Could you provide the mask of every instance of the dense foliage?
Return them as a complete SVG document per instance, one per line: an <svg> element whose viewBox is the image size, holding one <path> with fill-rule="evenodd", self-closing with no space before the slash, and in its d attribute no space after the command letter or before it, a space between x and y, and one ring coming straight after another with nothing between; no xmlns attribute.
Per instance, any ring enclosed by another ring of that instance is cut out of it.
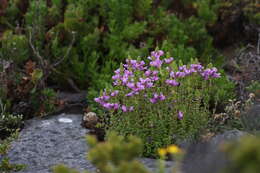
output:
<svg viewBox="0 0 260 173"><path fill-rule="evenodd" d="M100 88L106 87L110 82L112 73L117 66L128 56L134 57L139 56L143 57L147 56L149 52L157 47L161 48L173 55L175 59L181 60L186 63L192 58L197 58L203 63L207 63L212 62L217 64L221 63L223 57L220 57L213 45L213 38L209 35L208 30L217 20L218 16L218 10L222 4L218 1L212 0L198 0L194 1L186 0L177 0L173 2L165 0L160 1L146 0L122 0L118 1L110 0L100 0L96 1L86 0L49 0L51 1L39 0L26 1L18 0L1 0L2 4L0 10L1 41L0 52L1 59L10 61L14 61L16 71L15 75L16 79L9 80L12 90L19 89L18 94L26 92L27 99L37 103L28 103L31 105L37 105L32 112L36 111L41 113L50 112L52 108L46 108L46 104L42 104L33 98L38 97L40 101L46 100L44 94L41 90L48 85L58 85L67 88L71 87L76 90L89 88L88 97L93 99L97 94ZM31 82L26 77L34 72L24 73L28 62L35 64L34 68L37 81L32 84L24 85ZM13 106L24 100L15 96L15 99L10 98ZM13 93L8 88L5 92L12 97Z"/></svg>

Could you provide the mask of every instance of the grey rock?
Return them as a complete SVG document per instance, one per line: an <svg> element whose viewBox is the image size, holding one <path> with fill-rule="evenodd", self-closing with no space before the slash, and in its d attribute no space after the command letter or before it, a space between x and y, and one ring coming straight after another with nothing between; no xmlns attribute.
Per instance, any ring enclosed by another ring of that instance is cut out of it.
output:
<svg viewBox="0 0 260 173"><path fill-rule="evenodd" d="M94 166L86 160L86 155L88 148L85 140L85 136L88 130L81 127L80 124L82 119L82 115L64 114L56 116L52 116L45 119L41 119L37 118L27 121L25 127L21 132L18 140L12 143L12 147L7 155L10 159L11 163L22 164L27 165L27 168L19 173L50 173L52 167L58 164L65 164L72 168L75 168L79 170L87 169L88 170L95 170Z"/></svg>
<svg viewBox="0 0 260 173"><path fill-rule="evenodd" d="M242 115L242 121L245 128L250 131L259 131L260 129L260 104L256 104L254 105L246 112Z"/></svg>
<svg viewBox="0 0 260 173"><path fill-rule="evenodd" d="M205 142L195 143L191 145L190 146L185 157L183 164L183 172L186 173L219 173L228 163L228 161L225 154L219 150L222 143L228 142L235 141L245 135L248 135L248 133L242 131L236 130L229 130L231 131L227 131L222 134L217 135L210 140L211 141Z"/></svg>
<svg viewBox="0 0 260 173"><path fill-rule="evenodd" d="M83 91L79 93L73 93L63 92L59 92L57 97L59 97L57 98L65 101L69 104L82 103L84 103L86 100L86 91Z"/></svg>
<svg viewBox="0 0 260 173"><path fill-rule="evenodd" d="M83 109L87 107L86 96L86 91L82 91L77 93L61 92L58 92L57 97L57 99L64 102L64 104L60 106L57 110L49 114L50 115L55 115L60 114L64 112L65 112L68 114L80 114L84 113Z"/></svg>

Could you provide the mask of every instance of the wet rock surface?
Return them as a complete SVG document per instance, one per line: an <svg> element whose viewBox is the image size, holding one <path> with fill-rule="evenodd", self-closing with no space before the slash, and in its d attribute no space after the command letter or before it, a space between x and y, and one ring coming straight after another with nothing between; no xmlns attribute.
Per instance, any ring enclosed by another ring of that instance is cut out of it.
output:
<svg viewBox="0 0 260 173"><path fill-rule="evenodd" d="M27 168L19 173L47 173L51 172L51 167L57 164L65 164L72 168L76 168L80 170L87 169L92 171L95 167L85 160L88 147L85 141L85 134L89 131L81 127L80 124L82 116L73 114L61 114L57 116L52 116L48 118L44 119L39 119L37 118L27 121L25 127L21 132L18 140L12 143L12 147L8 155L10 158L11 163L23 164L27 165Z"/></svg>

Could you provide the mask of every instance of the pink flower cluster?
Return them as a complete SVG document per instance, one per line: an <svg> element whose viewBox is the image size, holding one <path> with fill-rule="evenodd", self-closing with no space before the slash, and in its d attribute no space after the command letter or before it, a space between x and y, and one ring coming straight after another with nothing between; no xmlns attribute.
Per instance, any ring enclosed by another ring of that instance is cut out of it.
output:
<svg viewBox="0 0 260 173"><path fill-rule="evenodd" d="M116 110L120 109L124 112L130 111L129 112L134 110L134 107L132 106L128 107L124 105L122 105L118 103L112 103L106 102L112 97L114 97L118 95L119 93L119 91L117 90L114 91L109 94L111 95L107 95L106 91L102 93L104 94L103 95L99 97L94 99L96 103L97 102L98 103L105 108L109 110Z"/></svg>
<svg viewBox="0 0 260 173"><path fill-rule="evenodd" d="M159 101L159 100L162 101L166 99L166 97L162 94L164 93L160 93L160 96L158 93L154 93L153 96L154 97L150 99L150 100L151 103L155 103Z"/></svg>
<svg viewBox="0 0 260 173"><path fill-rule="evenodd" d="M168 85L175 87L180 86L179 78L183 78L190 75L194 73L198 73L200 75L206 80L210 78L216 78L220 77L220 73L217 73L217 69L215 67L206 69L200 64L192 64L188 67L185 65L179 67L177 71L173 71L169 65L173 62L174 58L173 57L161 59L164 54L162 50L151 52L151 56L147 57L150 60L149 65L146 66L146 62L142 61L127 59L125 64L120 68L116 70L114 75L112 77L114 87L115 86L123 86L127 89L127 93L120 93L127 97L131 97L139 94L143 91L147 89L155 87L156 82L160 79L159 72L165 63L165 68L169 74L169 78L164 81L160 81L160 83L164 82ZM105 108L111 110L121 110L124 112L129 112L134 110L133 106L128 107L122 104L116 103L109 103L108 101L111 97L115 97L119 94L119 90L115 90L108 95L105 91L102 95L94 100ZM154 104L159 101L163 101L167 98L162 92L158 93L154 92L152 98L148 98L150 102ZM178 119L182 119L184 114L180 111L178 113ZM145 98L147 98L147 94L144 92Z"/></svg>
<svg viewBox="0 0 260 173"><path fill-rule="evenodd" d="M220 77L220 73L217 73L217 69L214 67L210 69L210 68L204 70L204 67L200 64L191 64L189 68L185 65L179 67L179 71L175 72L174 71L170 71L170 79L165 80L165 83L172 86L178 86L181 84L175 80L179 79L177 78L183 78L190 75L194 73L198 73L199 74L206 80L208 80L210 78L218 78Z"/></svg>

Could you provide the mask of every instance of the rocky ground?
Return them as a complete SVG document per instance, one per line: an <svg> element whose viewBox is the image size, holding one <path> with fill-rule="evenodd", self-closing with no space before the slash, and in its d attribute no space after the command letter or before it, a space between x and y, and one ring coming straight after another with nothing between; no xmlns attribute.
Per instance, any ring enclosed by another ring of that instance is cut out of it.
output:
<svg viewBox="0 0 260 173"><path fill-rule="evenodd" d="M26 122L25 127L21 132L18 140L12 143L12 147L8 155L10 158L11 163L24 164L28 167L18 173L51 173L51 168L57 164L65 164L70 167L75 168L81 171L85 169L90 170L95 170L95 167L90 162L85 159L88 152L88 148L84 136L89 133L89 130L84 128L81 126L82 118L82 114L66 114L62 113L62 114L50 116L41 119L35 118ZM247 133L236 130L228 131L223 134L215 136L208 143L190 144L185 146L188 152L188 153L183 163L184 172L189 173L201 172L200 173L216 172L225 166L227 162L223 154L218 149L219 144L228 140L235 140ZM144 163L150 170L154 172L157 166L157 161L154 159L144 158L140 158L140 161ZM172 164L174 166L174 162L166 162L167 172L170 172Z"/></svg>

